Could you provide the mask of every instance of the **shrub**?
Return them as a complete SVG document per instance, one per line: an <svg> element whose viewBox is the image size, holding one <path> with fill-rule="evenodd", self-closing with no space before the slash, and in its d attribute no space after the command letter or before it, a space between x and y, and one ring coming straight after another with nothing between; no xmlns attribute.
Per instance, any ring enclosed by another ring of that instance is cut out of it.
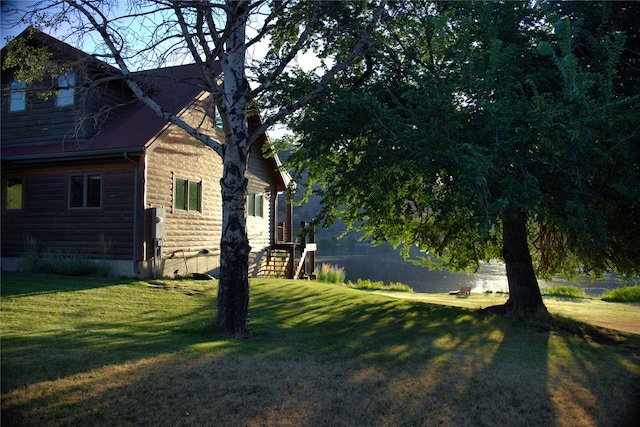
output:
<svg viewBox="0 0 640 427"><path fill-rule="evenodd" d="M113 244L112 239L106 239L104 233L99 235L98 243L98 247L100 251L101 256L97 266L97 275L104 277L108 277L111 272L111 251Z"/></svg>
<svg viewBox="0 0 640 427"><path fill-rule="evenodd" d="M40 263L39 248L39 241L35 238L31 236L24 236L24 243L25 251L23 256L18 262L18 269L25 272L37 272Z"/></svg>
<svg viewBox="0 0 640 427"><path fill-rule="evenodd" d="M67 250L58 250L53 252L39 253L39 241L32 237L28 236L24 238L25 252L23 256L19 261L18 266L19 270L26 272L49 273L76 276L95 276L108 277L110 273L109 253L111 248L111 241L106 241L102 235L99 240L99 245L101 252L101 260L91 259L88 255Z"/></svg>
<svg viewBox="0 0 640 427"><path fill-rule="evenodd" d="M94 261L90 259L87 255L75 252L59 250L55 252L46 254L40 259L42 260L41 271L44 272L74 276L83 276L98 275L98 264Z"/></svg>
<svg viewBox="0 0 640 427"><path fill-rule="evenodd" d="M612 302L640 302L640 285L636 285L632 286L629 286L612 289L605 292L601 295L601 299L605 301Z"/></svg>
<svg viewBox="0 0 640 427"><path fill-rule="evenodd" d="M405 284L398 282L392 282L386 285L381 281L375 281L359 279L354 283L349 281L347 284L348 287L356 289L373 290L395 291L404 292L413 292L413 289L409 286Z"/></svg>
<svg viewBox="0 0 640 427"><path fill-rule="evenodd" d="M541 293L546 296L572 297L575 298L587 298L584 289L570 286L554 286L550 287L541 289Z"/></svg>
<svg viewBox="0 0 640 427"><path fill-rule="evenodd" d="M338 268L334 266L327 264L322 264L320 270L317 275L317 280L328 283L340 284L344 283L346 275L343 268Z"/></svg>

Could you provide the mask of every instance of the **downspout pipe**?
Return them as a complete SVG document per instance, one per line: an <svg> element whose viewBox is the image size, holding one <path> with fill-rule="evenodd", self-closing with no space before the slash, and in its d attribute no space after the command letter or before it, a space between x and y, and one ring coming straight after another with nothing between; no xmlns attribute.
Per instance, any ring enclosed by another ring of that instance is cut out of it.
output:
<svg viewBox="0 0 640 427"><path fill-rule="evenodd" d="M138 263L136 259L136 255L138 246L138 233L139 225L138 214L139 206L138 208L139 182L139 163L129 157L128 153L125 151L123 154L125 159L134 165L134 185L133 208L133 237L132 254L133 270L136 275L140 274Z"/></svg>

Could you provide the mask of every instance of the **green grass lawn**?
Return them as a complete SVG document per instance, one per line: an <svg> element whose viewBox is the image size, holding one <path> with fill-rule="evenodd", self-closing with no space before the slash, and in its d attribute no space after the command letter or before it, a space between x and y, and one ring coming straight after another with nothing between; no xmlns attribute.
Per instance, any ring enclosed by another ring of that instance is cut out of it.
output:
<svg viewBox="0 0 640 427"><path fill-rule="evenodd" d="M2 336L2 425L77 425L364 426L432 425L583 426L635 425L639 421L640 375L640 336L628 333L606 334L574 323L522 324L476 312L474 305L460 307L351 289L317 282L270 279L251 279L250 338L236 339L217 334L212 327L215 317L216 281L171 280L150 282L3 273L0 321ZM478 304L473 294L464 304Z"/></svg>
<svg viewBox="0 0 640 427"><path fill-rule="evenodd" d="M615 303L587 297L581 298L547 296L542 298L550 314L569 318L597 326L640 335L640 303ZM402 293L394 292L376 292L391 297L443 305L474 309L480 309L495 305L503 304L508 298L508 294L496 293L472 293L469 297L463 298L445 294Z"/></svg>

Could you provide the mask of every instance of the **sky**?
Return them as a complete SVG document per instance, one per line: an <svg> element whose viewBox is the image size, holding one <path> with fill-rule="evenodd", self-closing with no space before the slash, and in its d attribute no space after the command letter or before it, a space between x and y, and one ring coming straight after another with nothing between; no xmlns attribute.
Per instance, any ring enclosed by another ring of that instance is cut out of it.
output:
<svg viewBox="0 0 640 427"><path fill-rule="evenodd" d="M15 18L6 13L7 9L16 8L27 10L34 7L38 2L37 0L0 0L0 48L5 46L7 42L7 37L14 37L18 35L27 28L26 24L14 25ZM88 53L95 53L95 44L90 39L85 37L82 41L81 46L68 39L64 41ZM317 65L320 63L311 52L300 56L298 62L304 68L309 68ZM69 33L70 26L68 24L62 26L55 31L48 27L44 31L48 34L59 39L64 39ZM254 57L258 59L265 55L268 47L268 40L258 44L248 53L250 57ZM116 1L119 6L111 12L115 15L121 13L127 6L127 1ZM248 33L251 34L251 29L248 29ZM254 15L254 19L258 15Z"/></svg>
<svg viewBox="0 0 640 427"><path fill-rule="evenodd" d="M4 47L7 42L7 37L14 37L18 35L27 28L26 24L15 24L16 17L7 11L16 8L23 10L31 10L40 2L36 0L0 0L1 5L0 9L1 21L0 27L1 41L1 46ZM101 41L97 33L93 33L93 37L84 36L80 41L77 37L68 37L73 31L73 27L77 22L64 23L55 28L48 27L42 28L42 31L75 47L83 51L91 54L96 53L96 47ZM120 0L114 0L117 7L109 9L106 13L112 17L125 14L128 7L128 1ZM145 33L136 27L136 33L144 34Z"/></svg>
<svg viewBox="0 0 640 427"><path fill-rule="evenodd" d="M6 44L6 39L8 36L15 37L26 28L26 25L20 25L15 27L9 22L9 18L6 12L7 8L15 6L22 7L28 6L34 3L33 1L19 0L8 1L2 0L0 3L0 47L4 47Z"/></svg>

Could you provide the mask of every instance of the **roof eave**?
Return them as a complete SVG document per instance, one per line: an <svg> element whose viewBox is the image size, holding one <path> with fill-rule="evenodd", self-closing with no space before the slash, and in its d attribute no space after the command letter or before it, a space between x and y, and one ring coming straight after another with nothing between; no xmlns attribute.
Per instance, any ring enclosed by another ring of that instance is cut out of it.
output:
<svg viewBox="0 0 640 427"><path fill-rule="evenodd" d="M2 162L24 162L48 160L55 161L96 158L118 157L127 155L143 155L145 151L138 147L130 147L132 148L85 151L58 153L33 154L6 156L1 156Z"/></svg>

